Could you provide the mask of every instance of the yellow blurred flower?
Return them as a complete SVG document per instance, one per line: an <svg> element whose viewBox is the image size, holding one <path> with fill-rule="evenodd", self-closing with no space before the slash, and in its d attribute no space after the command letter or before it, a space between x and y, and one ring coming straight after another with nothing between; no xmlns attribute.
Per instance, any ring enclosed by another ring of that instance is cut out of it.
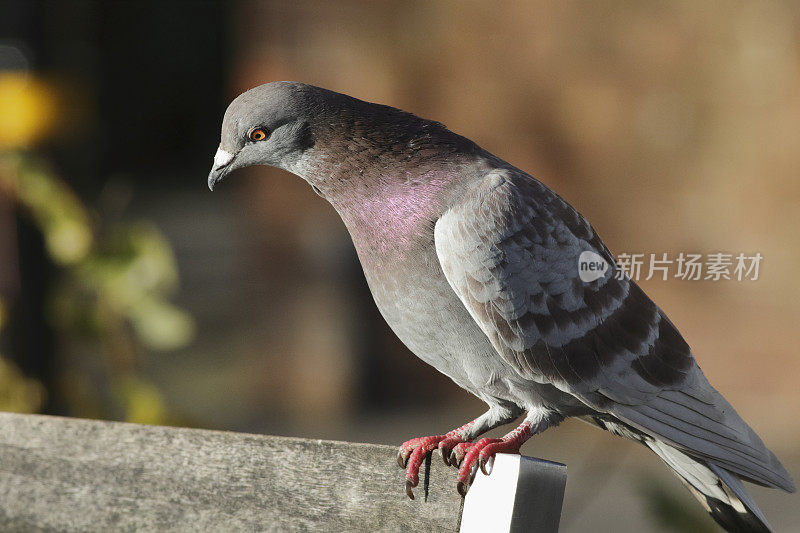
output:
<svg viewBox="0 0 800 533"><path fill-rule="evenodd" d="M40 140L51 130L55 123L57 115L56 97L54 91L44 82L35 78L24 72L6 71L0 71L0 149L18 149L28 147Z"/></svg>

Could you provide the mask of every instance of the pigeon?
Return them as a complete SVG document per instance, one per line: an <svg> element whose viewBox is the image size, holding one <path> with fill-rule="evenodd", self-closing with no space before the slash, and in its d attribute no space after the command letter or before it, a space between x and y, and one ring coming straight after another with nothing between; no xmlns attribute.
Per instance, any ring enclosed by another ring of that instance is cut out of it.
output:
<svg viewBox="0 0 800 533"><path fill-rule="evenodd" d="M744 488L742 480L794 492L794 482L776 457L706 378L673 322L615 263L614 257L586 219L560 196L533 177L438 123L400 110L298 82L264 83L239 95L227 107L208 185L211 190L232 170L253 165L276 166L302 178L337 210L351 237L377 308L393 331L414 354L487 404L487 411L470 422L445 434L410 439L399 448L398 463L405 469L406 492L413 500L421 463L436 449L446 464L457 468L457 489L465 495L478 467L489 475L496 453L517 453L524 441L572 416L612 433L642 443L662 459L721 526L730 531L771 531L766 518ZM587 254L608 264L589 277L580 275L579 261ZM479 438L487 431L523 417L520 425L501 438Z"/></svg>

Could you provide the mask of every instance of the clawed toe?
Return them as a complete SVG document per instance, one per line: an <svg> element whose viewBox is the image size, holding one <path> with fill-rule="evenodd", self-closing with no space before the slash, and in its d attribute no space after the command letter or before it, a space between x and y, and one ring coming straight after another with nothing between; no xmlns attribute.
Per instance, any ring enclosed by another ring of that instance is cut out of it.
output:
<svg viewBox="0 0 800 533"><path fill-rule="evenodd" d="M397 456L397 461L400 466L406 470L406 493L410 499L414 500L414 495L412 489L418 485L419 479L419 469L422 463L425 459L437 446L446 437L442 436L433 436L431 437L423 437L409 440L401 446Z"/></svg>
<svg viewBox="0 0 800 533"><path fill-rule="evenodd" d="M462 496L466 493L473 480L478 468L480 468L487 476L491 469L491 464L487 464L492 457L492 454L483 453L492 445L500 441L500 439L491 439L485 438L471 445L460 463L458 475L458 482L457 489Z"/></svg>
<svg viewBox="0 0 800 533"><path fill-rule="evenodd" d="M449 458L452 451L450 448L440 446L439 449L443 461L446 466L450 466Z"/></svg>
<svg viewBox="0 0 800 533"><path fill-rule="evenodd" d="M460 465L458 477L459 481L458 488L459 493L463 495L463 491L467 490L473 479L478 467L486 476L490 475L493 469L494 460L496 453L519 453L520 443L511 439L488 439L486 438L479 441L468 451L466 456ZM466 487L462 486L466 483Z"/></svg>
<svg viewBox="0 0 800 533"><path fill-rule="evenodd" d="M474 447L476 443L470 442L461 442L454 446L449 457L449 464L456 468L460 468L465 458L468 454L470 450Z"/></svg>
<svg viewBox="0 0 800 533"><path fill-rule="evenodd" d="M463 442L457 438L448 438L441 441L438 445L443 461L446 466L451 466L450 458L452 454L453 449L458 443Z"/></svg>
<svg viewBox="0 0 800 533"><path fill-rule="evenodd" d="M479 459L478 463L481 470L483 474L489 476L492 472L494 460L494 456L485 457L482 455Z"/></svg>
<svg viewBox="0 0 800 533"><path fill-rule="evenodd" d="M401 469L405 469L407 465L411 452L410 450L405 450L401 448L398 452L397 457L397 461L398 465Z"/></svg>
<svg viewBox="0 0 800 533"><path fill-rule="evenodd" d="M417 486L418 483L415 483L410 480L407 479L406 482L405 487L406 493L409 498L409 499L414 500L415 498L414 494L412 489Z"/></svg>
<svg viewBox="0 0 800 533"><path fill-rule="evenodd" d="M445 439L439 443L438 447L441 453L444 464L448 466L457 466L457 463L460 462L458 454L454 454L455 449L460 445L465 443L465 441L457 437L451 437L446 439ZM463 458L463 454L459 457Z"/></svg>
<svg viewBox="0 0 800 533"><path fill-rule="evenodd" d="M466 464L462 464L462 466L459 470L457 489L458 493L462 496L465 496L471 485L477 472L478 464L473 463L471 467L465 468Z"/></svg>
<svg viewBox="0 0 800 533"><path fill-rule="evenodd" d="M449 460L449 465L454 467L457 468L460 466L461 460L463 460L463 454L460 459L454 450L453 449L450 453Z"/></svg>

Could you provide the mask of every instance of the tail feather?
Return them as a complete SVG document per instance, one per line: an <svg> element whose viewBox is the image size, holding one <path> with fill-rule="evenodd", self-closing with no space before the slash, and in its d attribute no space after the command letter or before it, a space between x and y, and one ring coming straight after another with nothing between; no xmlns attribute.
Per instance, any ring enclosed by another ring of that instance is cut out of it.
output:
<svg viewBox="0 0 800 533"><path fill-rule="evenodd" d="M737 533L771 533L772 529L762 512L745 490L740 480L733 474L710 461L693 458L672 446L660 440L647 439L643 442L656 453L675 473L711 515L713 519L727 531Z"/></svg>

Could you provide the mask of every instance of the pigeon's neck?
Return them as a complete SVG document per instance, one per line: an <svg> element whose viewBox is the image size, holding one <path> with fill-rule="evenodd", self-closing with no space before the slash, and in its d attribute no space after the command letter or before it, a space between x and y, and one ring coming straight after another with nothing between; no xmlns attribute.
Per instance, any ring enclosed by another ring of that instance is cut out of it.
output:
<svg viewBox="0 0 800 533"><path fill-rule="evenodd" d="M373 191L395 186L394 181L404 182L431 170L473 157L480 149L473 142L450 131L441 123L424 119L391 107L359 101L347 97L347 104L323 111L311 124L312 147L303 152L291 170L301 175L332 201L339 195L347 196L360 189Z"/></svg>
<svg viewBox="0 0 800 533"><path fill-rule="evenodd" d="M471 166L453 157L448 163L438 165L431 161L415 164L407 160L403 161L384 155L375 161L356 165L346 160L339 160L336 165L330 164L314 167L307 179L334 207L347 227L361 256L371 256L386 259L432 243L434 225L451 204L458 191L469 181L465 169Z"/></svg>
<svg viewBox="0 0 800 533"><path fill-rule="evenodd" d="M335 194L328 199L340 215L348 229L360 254L387 256L407 251L431 242L434 224L447 208L454 184L453 176L429 170L418 173L409 171L403 175L384 176L385 180L378 177L369 187L355 187L347 194Z"/></svg>
<svg viewBox="0 0 800 533"><path fill-rule="evenodd" d="M432 241L434 224L449 206L459 190L469 184L487 154L471 141L449 131L442 124L420 118L398 110L365 103L360 109L350 108L335 116L317 122L313 146L304 153L291 170L300 175L334 206L347 226L360 253L374 252L382 254L414 247Z"/></svg>

